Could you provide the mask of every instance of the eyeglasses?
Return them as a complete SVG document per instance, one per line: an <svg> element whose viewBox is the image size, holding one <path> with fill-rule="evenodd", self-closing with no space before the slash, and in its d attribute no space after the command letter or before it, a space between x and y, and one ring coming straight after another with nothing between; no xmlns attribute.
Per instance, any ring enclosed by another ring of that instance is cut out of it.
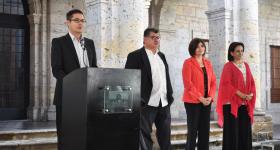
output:
<svg viewBox="0 0 280 150"><path fill-rule="evenodd" d="M156 40L160 40L160 36L149 36L151 39Z"/></svg>
<svg viewBox="0 0 280 150"><path fill-rule="evenodd" d="M79 22L83 23L86 23L86 20L82 19L81 20L79 19L72 19L69 21L72 21L76 23L81 23Z"/></svg>

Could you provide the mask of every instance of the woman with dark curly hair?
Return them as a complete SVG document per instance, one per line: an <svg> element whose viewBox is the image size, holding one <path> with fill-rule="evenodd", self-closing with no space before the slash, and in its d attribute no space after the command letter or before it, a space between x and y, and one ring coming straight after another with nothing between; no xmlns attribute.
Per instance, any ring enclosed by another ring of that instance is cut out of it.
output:
<svg viewBox="0 0 280 150"><path fill-rule="evenodd" d="M218 122L220 126L223 126L223 150L252 150L252 131L251 126L253 122L253 113L255 105L256 97L256 91L254 79L251 73L249 66L243 59L244 48L244 44L239 42L234 42L230 44L228 51L228 62L224 66L221 76L216 109L218 114Z"/></svg>

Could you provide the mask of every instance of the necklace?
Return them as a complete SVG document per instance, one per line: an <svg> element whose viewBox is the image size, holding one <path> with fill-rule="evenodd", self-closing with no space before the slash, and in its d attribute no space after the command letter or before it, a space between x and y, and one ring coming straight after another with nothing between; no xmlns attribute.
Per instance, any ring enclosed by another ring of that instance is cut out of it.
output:
<svg viewBox="0 0 280 150"><path fill-rule="evenodd" d="M239 68L243 68L243 62L239 63L234 62L235 65Z"/></svg>
<svg viewBox="0 0 280 150"><path fill-rule="evenodd" d="M237 64L238 67L241 68L244 66L241 64Z"/></svg>

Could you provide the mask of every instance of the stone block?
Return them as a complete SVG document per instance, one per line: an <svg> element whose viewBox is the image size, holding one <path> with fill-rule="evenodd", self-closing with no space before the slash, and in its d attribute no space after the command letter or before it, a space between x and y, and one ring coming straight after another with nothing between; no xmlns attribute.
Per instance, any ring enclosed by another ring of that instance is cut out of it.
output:
<svg viewBox="0 0 280 150"><path fill-rule="evenodd" d="M280 150L280 141L270 141L272 142L268 142L262 143L261 148L262 146L262 150Z"/></svg>

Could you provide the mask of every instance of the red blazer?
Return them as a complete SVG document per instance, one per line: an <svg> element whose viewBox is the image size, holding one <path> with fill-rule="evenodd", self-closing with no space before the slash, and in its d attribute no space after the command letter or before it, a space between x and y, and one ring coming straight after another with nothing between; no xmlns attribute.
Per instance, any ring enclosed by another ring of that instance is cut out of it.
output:
<svg viewBox="0 0 280 150"><path fill-rule="evenodd" d="M182 75L183 79L184 87L183 101L189 103L199 103L201 102L197 99L200 97L204 97L204 76L203 71L200 66L196 59L193 57L190 58L185 60L182 71ZM204 65L206 69L207 73L208 81L208 96L212 98L212 102L214 100L216 88L216 79L211 62L205 58L203 58Z"/></svg>
<svg viewBox="0 0 280 150"><path fill-rule="evenodd" d="M253 113L255 105L256 97L256 90L255 83L248 64L246 63L245 62L246 70L246 86L245 84L242 72L231 62L227 62L224 66L221 76L217 102L216 110L218 114L218 122L220 126L223 126L223 105L229 102L231 105L231 112L236 118L238 113L238 109L242 104L243 100L238 96L236 95L236 91L238 90L246 94L248 94L253 93L254 95L251 101L245 101L245 105L247 106L248 113L250 117L252 124L253 122Z"/></svg>

